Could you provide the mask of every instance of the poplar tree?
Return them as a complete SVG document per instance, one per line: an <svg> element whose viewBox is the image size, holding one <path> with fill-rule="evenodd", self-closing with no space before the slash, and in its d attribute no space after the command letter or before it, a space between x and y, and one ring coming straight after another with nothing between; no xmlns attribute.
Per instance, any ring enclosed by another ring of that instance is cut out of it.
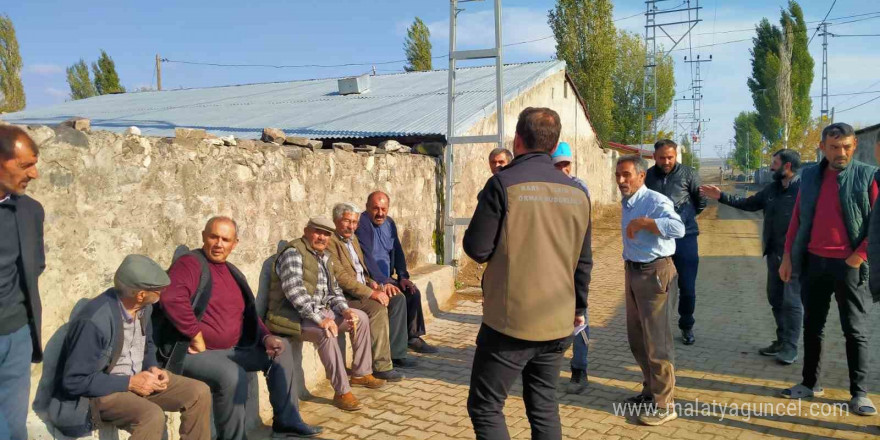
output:
<svg viewBox="0 0 880 440"><path fill-rule="evenodd" d="M407 30L407 36L405 41L404 48L408 63L404 68L407 72L416 71L427 71L432 70L432 46L430 40L430 31L426 24L417 16L413 23Z"/></svg>
<svg viewBox="0 0 880 440"><path fill-rule="evenodd" d="M21 78L22 62L14 26L8 15L0 15L0 113L18 111L25 108L25 94Z"/></svg>

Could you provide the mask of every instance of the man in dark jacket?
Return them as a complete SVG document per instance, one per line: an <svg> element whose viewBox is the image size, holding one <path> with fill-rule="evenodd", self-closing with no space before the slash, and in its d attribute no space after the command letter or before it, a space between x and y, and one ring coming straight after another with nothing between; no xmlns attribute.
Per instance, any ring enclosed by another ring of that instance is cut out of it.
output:
<svg viewBox="0 0 880 440"><path fill-rule="evenodd" d="M211 397L209 388L203 382L172 374L158 367L151 325L152 304L158 301L162 290L170 283L168 276L156 262L143 255L129 255L123 260L114 277L114 286L89 302L71 324L63 345L59 359L55 399L66 401L76 401L81 397L90 398L94 414L89 414L103 423L130 431L132 440L153 440L162 438L165 431L165 411L181 412L180 438L188 440L210 440ZM71 419L62 411L58 413L49 413L55 424Z"/></svg>
<svg viewBox="0 0 880 440"><path fill-rule="evenodd" d="M557 146L561 125L558 114L551 109L529 107L519 115L514 142L514 161L487 181L463 240L463 250L478 263L488 262L482 283L484 299L483 322L478 334L467 405L477 439L496 439L509 438L502 410L509 390L517 377L522 376L524 397L533 439L560 439L561 435L556 389L564 352L571 343L574 329L585 324L588 289L592 265L591 244L590 200L587 194L572 180L553 166L550 155Z"/></svg>
<svg viewBox="0 0 880 440"><path fill-rule="evenodd" d="M845 340L850 382L850 410L859 415L874 415L877 411L868 394L870 311L872 302L868 288L868 268L867 255L869 218L878 194L878 186L874 178L876 168L853 159L858 143L852 127L844 123L835 123L823 128L820 146L825 158L818 164L808 167L802 172L800 189L786 238L785 251L780 268L780 277L784 282L790 280L792 272L800 272L804 310L804 361L802 382L781 392L784 397L796 399L823 395L824 391L819 384L824 329L832 294L836 299Z"/></svg>
<svg viewBox="0 0 880 440"><path fill-rule="evenodd" d="M763 253L766 259L768 269L767 278L767 295L777 327L776 338L769 346L760 349L759 353L766 356L775 356L780 364L791 365L797 358L797 346L802 326L803 308L800 296L800 284L796 275L788 282L783 282L779 276L779 269L784 251L785 238L800 185L797 171L800 166L800 156L795 150L781 149L773 154L771 169L774 181L752 196L745 198L722 192L717 186L705 185L700 187L701 194L738 209L751 212L762 210L764 214L763 229Z"/></svg>
<svg viewBox="0 0 880 440"><path fill-rule="evenodd" d="M664 195L671 199L676 211L680 216L686 227L685 237L676 239L676 250L673 259L678 275L678 300L679 326L681 330L683 344L690 345L696 341L693 330L695 321L694 316L696 297L696 281L699 263L698 244L699 229L695 218L706 208L707 199L699 193L700 179L695 169L677 162L677 143L667 139L656 142L654 146L655 165L647 171L645 183L648 188Z"/></svg>
<svg viewBox="0 0 880 440"><path fill-rule="evenodd" d="M238 244L237 223L229 217L217 216L207 222L202 233L203 248L179 258L169 269L170 285L161 298L160 307L180 334L189 341L189 349L183 362L182 375L206 382L211 387L217 438L221 440L242 440L246 438L245 426L247 391L247 372L264 371L273 411L273 434L285 435L316 436L323 430L303 423L299 413L296 370L288 341L271 334L257 314L253 294L243 274L226 259ZM210 276L207 305L200 316L196 314L191 300L200 293L201 276Z"/></svg>
<svg viewBox="0 0 880 440"><path fill-rule="evenodd" d="M40 203L24 194L30 181L37 178L38 147L22 129L9 125L0 125L0 312L0 404L0 439L23 440L27 438L26 424L30 387L30 364L42 361L41 328L41 305L37 281L45 266L43 235L44 212Z"/></svg>
<svg viewBox="0 0 880 440"><path fill-rule="evenodd" d="M396 224L388 214L390 203L390 197L382 191L375 191L368 196L366 210L361 215L355 233L361 245L368 271L376 277L376 281L384 285L386 289L392 289L402 291L406 300L407 316L407 344L411 350L421 353L437 353L437 349L420 337L427 334L419 289L411 281ZM407 367L408 359L403 359L403 365L395 361L395 366ZM391 345L393 353L397 344L392 339ZM392 353L394 360L399 357ZM393 291L386 291L393 296ZM396 273L397 279L392 278Z"/></svg>

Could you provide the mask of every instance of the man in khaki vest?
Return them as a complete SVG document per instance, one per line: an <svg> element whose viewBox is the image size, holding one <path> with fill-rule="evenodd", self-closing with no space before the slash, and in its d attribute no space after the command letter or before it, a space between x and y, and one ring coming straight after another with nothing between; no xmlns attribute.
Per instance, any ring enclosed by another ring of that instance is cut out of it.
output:
<svg viewBox="0 0 880 440"><path fill-rule="evenodd" d="M483 279L483 322L477 337L467 407L478 439L509 439L502 410L509 390L518 376L522 376L523 394L533 439L560 439L562 434L558 408L556 388L564 352L571 343L573 331L584 325L592 264L589 196L574 181L554 167L550 156L557 146L561 128L560 116L549 108L527 108L519 115L514 142L515 160L487 181L463 240L463 250L478 263L488 263Z"/></svg>
<svg viewBox="0 0 880 440"><path fill-rule="evenodd" d="M303 237L288 244L279 254L274 264L271 278L267 324L272 332L311 342L315 345L335 393L333 401L335 406L346 411L360 410L361 405L351 392L351 385L375 388L382 387L386 381L373 377L371 365L369 318L363 311L350 308L333 274L332 264L327 247L334 230L332 222L328 218L317 217L311 219L305 227ZM345 359L336 338L340 332L352 332L352 345L354 350L350 383L345 370Z"/></svg>
<svg viewBox="0 0 880 440"><path fill-rule="evenodd" d="M329 246L334 268L334 275L346 297L350 307L364 311L369 316L371 329L374 376L392 382L398 382L405 376L393 367L411 368L416 365L414 360L406 356L407 324L407 307L406 300L400 289L391 282L380 284L373 278L374 274L369 269L361 246L355 232L358 226L360 214L358 208L350 203L341 203L334 206L333 217L335 232L332 237Z"/></svg>

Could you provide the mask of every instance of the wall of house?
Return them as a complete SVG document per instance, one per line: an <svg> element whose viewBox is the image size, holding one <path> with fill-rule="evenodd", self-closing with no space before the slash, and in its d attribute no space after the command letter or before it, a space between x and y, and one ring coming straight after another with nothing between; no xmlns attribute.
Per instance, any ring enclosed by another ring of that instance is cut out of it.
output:
<svg viewBox="0 0 880 440"><path fill-rule="evenodd" d="M47 361L32 368L32 393L45 398L67 323L76 307L111 286L114 271L127 253L145 254L167 268L178 245L201 247L201 233L206 219L219 214L231 216L239 223L240 242L229 259L245 273L254 292L261 298L267 280L266 261L276 252L279 242L300 237L309 216L330 216L333 204L347 200L362 207L369 192L380 188L392 196L391 215L396 219L411 267L435 263L433 240L437 213L436 158L413 154L366 154L330 149L317 151L239 139L237 146L216 145L217 139L187 139L126 136L108 132L85 133L68 128L57 132L46 126L27 129L40 147L39 164L40 178L29 185L27 193L42 203L46 211L45 232L47 268L40 280L43 309L43 333ZM311 343L301 348L304 383L310 387L325 379L324 372ZM41 377L48 379L40 386Z"/></svg>
<svg viewBox="0 0 880 440"><path fill-rule="evenodd" d="M855 158L860 161L873 165L878 165L877 159L875 155L875 145L880 134L880 124L857 131L858 145Z"/></svg>
<svg viewBox="0 0 880 440"><path fill-rule="evenodd" d="M547 107L559 112L562 124L561 141L569 142L575 158L574 173L586 182L590 190L595 214L619 201L619 195L614 179L614 162L619 155L616 151L600 148L599 143L587 117L564 73L560 72L549 77L514 100L505 103L505 146L512 151L516 123L519 113L526 107ZM470 217L476 207L477 195L491 175L488 165L488 154L496 145L480 144L456 145L455 156L456 183L454 201L455 217ZM494 134L497 130L497 114L493 114L470 128L466 134L473 135ZM457 227L456 238L456 253L463 267L473 263L461 251L461 238L466 227Z"/></svg>

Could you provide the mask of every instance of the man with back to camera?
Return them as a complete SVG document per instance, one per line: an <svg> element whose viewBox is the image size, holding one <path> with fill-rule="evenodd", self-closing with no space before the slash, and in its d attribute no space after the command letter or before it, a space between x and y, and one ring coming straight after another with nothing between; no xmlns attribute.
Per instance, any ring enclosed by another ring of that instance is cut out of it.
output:
<svg viewBox="0 0 880 440"><path fill-rule="evenodd" d="M41 204L25 194L28 184L38 177L37 165L39 152L38 145L20 128L9 125L0 125L0 231L5 232L0 235L0 397L0 439L25 440L27 436L26 422L30 389L30 363L40 363L43 357L41 339L41 304L37 281L45 268L45 259L43 237L44 210Z"/></svg>
<svg viewBox="0 0 880 440"><path fill-rule="evenodd" d="M768 346L760 349L759 353L766 356L774 356L780 364L789 365L797 360L797 347L802 326L803 308L800 293L800 284L795 274L788 282L783 282L779 275L779 269L784 251L785 239L800 185L800 179L796 172L800 166L800 156L795 150L781 149L774 153L770 169L773 173L773 181L756 194L746 198L723 192L716 186L704 185L700 187L701 194L737 209L753 212L762 209L764 214L763 229L763 251L767 264L767 295L776 324L776 339Z"/></svg>
<svg viewBox="0 0 880 440"><path fill-rule="evenodd" d="M870 358L868 336L870 329L869 313L872 303L868 287L869 266L867 261L868 233L871 212L878 193L878 186L874 176L877 168L853 159L859 141L850 125L838 122L826 126L822 132L820 147L824 157L818 164L805 168L801 175L801 186L787 234L783 258L779 271L781 280L790 281L793 272L800 272L801 296L804 307L804 364L800 383L782 391L782 397L797 399L823 395L824 391L819 384L824 329L832 294L837 302L841 325L846 342L846 354L849 373L851 399L849 403L850 410L859 415L874 415L878 411L868 396L867 382Z"/></svg>
<svg viewBox="0 0 880 440"><path fill-rule="evenodd" d="M523 394L533 439L561 439L561 430L556 391L563 355L571 342L573 329L584 324L592 263L590 208L590 198L568 177L553 167L550 155L556 147L561 129L559 115L551 109L528 107L520 113L516 128L513 162L487 181L463 240L463 250L478 263L488 262L482 283L484 299L483 321L477 337L467 405L477 439L509 439L502 410L510 388L518 375L522 376Z"/></svg>
<svg viewBox="0 0 880 440"><path fill-rule="evenodd" d="M699 263L698 242L699 229L696 218L707 206L707 199L699 193L700 180L697 171L693 168L677 162L678 146L673 140L665 139L654 143L654 165L647 171L645 185L650 189L666 196L671 200L686 227L685 236L677 239L673 259L678 275L678 308L679 320L678 324L682 334L682 342L687 346L695 343L693 328L695 323L696 281Z"/></svg>

